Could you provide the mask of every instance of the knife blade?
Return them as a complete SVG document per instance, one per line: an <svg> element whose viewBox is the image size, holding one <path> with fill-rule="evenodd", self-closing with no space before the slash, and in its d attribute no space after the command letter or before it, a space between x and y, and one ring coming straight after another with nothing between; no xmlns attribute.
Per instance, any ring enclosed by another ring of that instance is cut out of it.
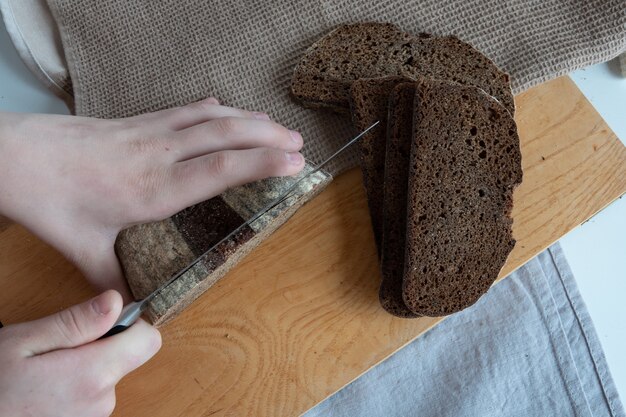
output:
<svg viewBox="0 0 626 417"><path fill-rule="evenodd" d="M377 121L346 143L335 152L319 164L311 171L296 181L278 197L253 215L249 219L232 231L168 280L143 299L129 303L123 309L117 321L113 326L101 339L115 335L125 330L137 321L147 307L150 301L170 285L182 276L216 248L220 245L234 236L244 228L250 225L289 198L293 192L301 182L319 171L337 156L361 138L368 132L381 122Z"/></svg>

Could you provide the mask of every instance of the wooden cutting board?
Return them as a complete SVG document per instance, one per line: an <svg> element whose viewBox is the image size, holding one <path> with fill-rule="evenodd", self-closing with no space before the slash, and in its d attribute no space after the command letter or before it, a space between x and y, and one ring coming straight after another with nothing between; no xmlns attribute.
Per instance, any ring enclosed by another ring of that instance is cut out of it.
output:
<svg viewBox="0 0 626 417"><path fill-rule="evenodd" d="M354 170L336 179L326 191L307 206L178 318L162 329L164 344L158 355L148 364L123 380L119 385L116 416L298 416L439 322L436 318L405 320L390 316L379 307L377 296L379 277L375 249L359 170ZM518 242L500 276L506 275L626 192L626 149L569 78L563 77L535 88L517 97L517 119L522 145L524 180L514 195L514 234ZM0 231L0 319L7 323L33 319L59 310L94 295L74 268L52 249L15 224Z"/></svg>

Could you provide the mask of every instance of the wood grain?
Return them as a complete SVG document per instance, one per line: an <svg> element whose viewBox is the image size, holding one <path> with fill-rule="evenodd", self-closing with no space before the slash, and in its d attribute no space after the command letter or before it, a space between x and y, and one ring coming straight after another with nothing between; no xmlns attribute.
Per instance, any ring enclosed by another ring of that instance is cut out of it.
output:
<svg viewBox="0 0 626 417"><path fill-rule="evenodd" d="M1 232L7 229L13 222L9 219L1 215L0 216L0 232Z"/></svg>
<svg viewBox="0 0 626 417"><path fill-rule="evenodd" d="M286 416L299 415L440 321L429 318L402 320L386 314L378 305L377 294L379 279L375 248L359 172L355 169L335 180L327 190L307 206L177 319L162 329L164 346L156 358L123 380L119 385L116 416ZM517 118L522 144L524 181L514 195L514 233L518 242L500 276L508 274L626 191L626 150L569 78L560 78L517 96ZM31 319L57 311L93 295L76 270L57 253L15 224L0 232L0 319L7 323Z"/></svg>

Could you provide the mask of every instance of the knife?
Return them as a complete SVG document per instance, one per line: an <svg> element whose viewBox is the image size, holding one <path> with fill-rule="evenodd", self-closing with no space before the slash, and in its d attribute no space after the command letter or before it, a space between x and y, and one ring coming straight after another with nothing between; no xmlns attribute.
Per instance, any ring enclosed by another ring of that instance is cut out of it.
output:
<svg viewBox="0 0 626 417"><path fill-rule="evenodd" d="M124 306L118 319L110 330L100 338L106 338L124 331L137 321L147 307L150 301L204 258L208 254L221 244L234 236L245 227L250 225L274 208L286 200L302 181L321 170L324 166L379 124L381 121L377 121L345 144L334 153L318 165L311 171L295 182L276 199L260 210L197 258L156 289L142 300L134 301Z"/></svg>

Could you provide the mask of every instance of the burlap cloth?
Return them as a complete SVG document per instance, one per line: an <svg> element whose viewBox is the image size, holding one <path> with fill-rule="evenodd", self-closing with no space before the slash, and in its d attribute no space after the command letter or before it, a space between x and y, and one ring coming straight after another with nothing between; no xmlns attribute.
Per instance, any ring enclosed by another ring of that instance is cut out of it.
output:
<svg viewBox="0 0 626 417"><path fill-rule="evenodd" d="M326 32L341 23L364 21L386 21L395 23L403 29L415 33L423 31L441 35L454 34L477 47L511 75L514 93L578 68L610 59L624 49L626 42L626 8L624 0L475 0L375 1L361 0L339 1L317 0L313 1L279 0L264 2L245 0L236 1L164 0L48 0L60 30L74 90L77 114L105 118L123 117L187 103L212 95L229 105L268 112L278 121L302 132L306 142L304 154L313 161L318 161L335 149L353 133L346 119L328 113L306 110L292 102L288 95L288 88L293 69L306 48ZM327 169L335 175L357 164L354 153L348 152Z"/></svg>

